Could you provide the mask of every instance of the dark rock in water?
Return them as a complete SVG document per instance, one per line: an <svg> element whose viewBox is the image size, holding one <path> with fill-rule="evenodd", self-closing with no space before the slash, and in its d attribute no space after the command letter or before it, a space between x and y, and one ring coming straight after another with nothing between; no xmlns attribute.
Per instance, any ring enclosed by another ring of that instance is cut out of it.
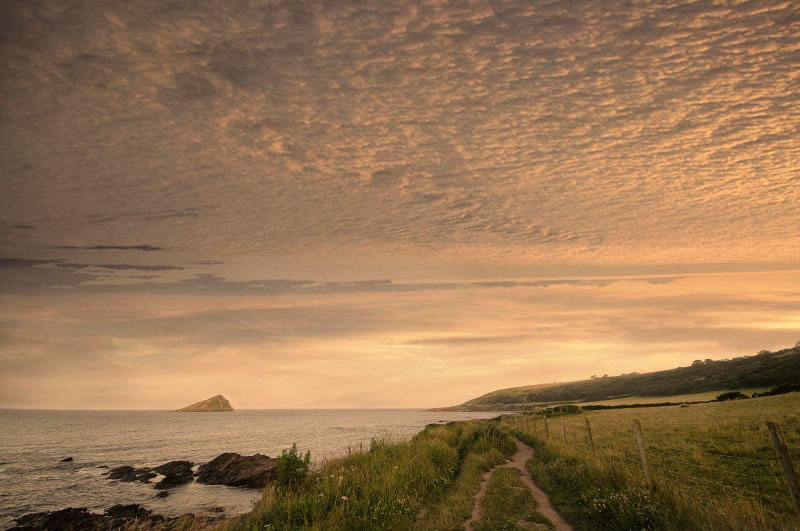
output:
<svg viewBox="0 0 800 531"><path fill-rule="evenodd" d="M125 505L121 504L117 504L105 510L105 515L115 518L146 518L153 512L146 509L140 505L135 503Z"/></svg>
<svg viewBox="0 0 800 531"><path fill-rule="evenodd" d="M265 487L268 481L274 480L277 474L277 460L264 455L258 454L251 456L242 456L237 453L224 453L213 460L199 467L196 480L201 483L260 489Z"/></svg>
<svg viewBox="0 0 800 531"><path fill-rule="evenodd" d="M191 468L195 465L190 461L171 461L169 462L154 468L152 470L158 473L166 476L185 473L187 469L191 472Z"/></svg>
<svg viewBox="0 0 800 531"><path fill-rule="evenodd" d="M153 518L152 511L146 509L140 505L135 503L126 505L118 504L106 509L105 516L115 519L132 520L144 520ZM156 514L156 518L160 519L163 518Z"/></svg>
<svg viewBox="0 0 800 531"><path fill-rule="evenodd" d="M66 529L74 531L95 530L105 525L105 518L101 515L89 512L87 508L67 508L58 511L40 512L26 515L16 519L16 526L9 529L16 531L29 530L45 530Z"/></svg>
<svg viewBox="0 0 800 531"><path fill-rule="evenodd" d="M65 458L58 461L62 463L73 462L73 457L67 457Z"/></svg>
<svg viewBox="0 0 800 531"><path fill-rule="evenodd" d="M193 481L193 473L192 469L193 463L189 461L172 461L154 468L153 471L166 476L154 486L157 489L162 490L171 488Z"/></svg>
<svg viewBox="0 0 800 531"><path fill-rule="evenodd" d="M149 483L151 479L157 475L156 473L151 471L149 468L135 469L129 466L122 466L111 469L107 475L108 479L117 480L124 482L136 482Z"/></svg>
<svg viewBox="0 0 800 531"><path fill-rule="evenodd" d="M165 522L165 518L160 515L155 515L150 511L137 504L116 505L107 509L103 515L90 512L85 508L69 508L56 511L42 512L26 515L16 519L16 526L10 529L16 531L28 531L59 530L80 531L118 529L127 527L135 521L146 522L151 525Z"/></svg>
<svg viewBox="0 0 800 531"><path fill-rule="evenodd" d="M169 497L169 491L165 490L161 490L163 491L159 491L154 497L155 498L166 498L168 495Z"/></svg>

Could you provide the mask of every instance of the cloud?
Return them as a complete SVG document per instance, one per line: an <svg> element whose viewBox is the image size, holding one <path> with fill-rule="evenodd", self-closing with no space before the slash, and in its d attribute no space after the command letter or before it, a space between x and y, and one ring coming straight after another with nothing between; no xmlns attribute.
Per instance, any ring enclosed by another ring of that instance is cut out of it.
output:
<svg viewBox="0 0 800 531"><path fill-rule="evenodd" d="M162 251L166 249L161 247L149 245L102 245L80 246L70 246L66 245L64 246L57 246L58 249L77 250L126 250L149 251Z"/></svg>
<svg viewBox="0 0 800 531"><path fill-rule="evenodd" d="M174 384L153 389L153 400L177 401L173 389L224 382L239 384L241 407L289 407L293 405L353 407L361 403L345 397L375 395L373 406L425 406L453 404L499 387L585 378L592 374L642 372L686 365L696 358L725 358L793 345L797 340L796 293L785 289L798 273L781 273L785 282L775 284L776 277L747 274L688 277L666 284L620 281L600 289L589 285L558 284L550 286L477 287L457 290L299 294L289 293L276 297L217 297L164 293L158 296L121 292L92 293L65 297L27 298L10 297L0 312L0 354L6 382L28 382L28 390L5 395L2 404L26 397L26 404L44 406L45 388L55 378L68 378L73 385L98 379L116 384L99 392L95 399L81 398L80 408L99 403L135 408L126 389L172 378ZM295 386L285 390L263 383L276 375Z"/></svg>
<svg viewBox="0 0 800 531"><path fill-rule="evenodd" d="M68 262L63 259L44 260L16 258L1 258L0 268L14 269L28 280L20 283L10 281L0 285L0 292L19 293L57 294L65 284L84 293L133 293L236 296L277 295L313 295L337 293L402 293L497 288L545 287L563 285L605 287L620 281L665 284L679 280L680 276L663 276L649 277L622 276L607 278L472 281L426 282L394 282L388 279L345 281L333 281L278 279L229 280L214 273L192 273L176 280L165 279L156 283L149 281L161 277L153 275L131 275L126 272L183 272L190 266L134 264L96 264ZM220 263L204 261L193 265L214 266Z"/></svg>
<svg viewBox="0 0 800 531"><path fill-rule="evenodd" d="M167 248L217 256L279 254L300 259L312 247L317 261L344 256L357 259L365 248L388 263L413 254L431 262L485 263L499 256L515 263L612 263L793 260L798 254L797 174L796 130L800 120L794 59L793 4L776 1L732 6L676 2L631 6L620 1L575 9L573 3L512 1L490 6L444 4L432 1L366 5L346 1L307 4L281 0L264 7L211 2L199 10L182 5L61 9L54 1L3 6L10 29L0 51L9 74L3 79L3 209L10 219L26 219L36 226L36 243L98 239L128 233Z"/></svg>
<svg viewBox="0 0 800 531"><path fill-rule="evenodd" d="M263 5L213 0L204 3L69 5L53 0L0 3L0 93L0 254L0 312L26 314L3 329L4 356L21 371L13 392L50 388L33 370L109 376L118 388L133 373L142 389L166 389L159 373L189 371L183 386L225 372L231 383L241 379L235 367L248 366L252 373L278 371L293 383L312 373L321 390L348 382L337 396L365 396L352 374L398 385L398 397L444 387L466 399L476 391L616 367L670 367L704 349L717 354L774 346L790 337L799 296L792 287L800 249L800 179L797 9L794 2L601 2L580 6L569 0L447 3L435 0L385 2L276 0ZM113 323L102 313L76 315L89 306L160 316L158 321L124 313ZM736 272L760 272L757 290L734 277ZM297 305L295 311L254 308L255 303ZM252 396L275 400L250 380ZM220 359L231 360L223 372L212 369ZM392 385L373 392L389 397ZM319 394L308 403L329 403Z"/></svg>

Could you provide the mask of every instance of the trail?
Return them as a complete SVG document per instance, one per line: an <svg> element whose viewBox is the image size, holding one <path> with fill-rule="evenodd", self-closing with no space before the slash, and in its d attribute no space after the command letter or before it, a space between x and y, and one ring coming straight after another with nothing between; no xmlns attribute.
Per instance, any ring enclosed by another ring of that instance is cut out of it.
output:
<svg viewBox="0 0 800 531"><path fill-rule="evenodd" d="M482 502L487 490L490 477L498 468L515 468L519 470L521 479L526 486L531 490L533 497L538 504L537 511L551 522L557 531L572 531L571 526L565 522L552 506L548 496L533 481L525 464L534 457L533 449L515 438L515 442L517 449L510 461L505 464L492 468L483 475L479 491L475 496L471 517L465 524L466 531L471 531L480 519Z"/></svg>

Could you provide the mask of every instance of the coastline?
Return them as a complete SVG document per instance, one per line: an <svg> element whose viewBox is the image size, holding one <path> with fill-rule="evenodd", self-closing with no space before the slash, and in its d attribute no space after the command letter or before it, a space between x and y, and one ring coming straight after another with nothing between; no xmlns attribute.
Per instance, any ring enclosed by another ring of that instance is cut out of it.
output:
<svg viewBox="0 0 800 531"><path fill-rule="evenodd" d="M261 497L261 489L245 489L192 482L173 490L164 498L156 498L155 484L165 478L161 475L150 479L151 483L111 481L104 474L115 468L127 465L135 470L161 467L171 459L194 461L194 470L217 457L227 449L235 449L243 455L265 454L275 458L296 439L304 450L309 449L316 464L347 456L361 445L366 450L371 439L409 440L419 434L428 424L477 417L467 413L441 414L418 410L395 409L391 410L240 410L224 415L179 415L166 411L68 411L6 410L0 412L0 423L11 428L5 441L19 440L30 445L38 458L29 464L11 448L0 448L4 458L0 469L14 498L6 498L0 509L0 530L15 526L14 520L33 514L62 511L66 508L86 507L91 514L100 515L115 505L137 505L169 521L190 514L204 518L221 516L206 510L224 506L225 518L233 518L251 511L253 501ZM60 425L75 425L75 433L64 432ZM35 433L41 434L29 443L22 437ZM54 477L44 486L37 477ZM86 445L86 433L92 433L92 444ZM59 463L67 456L75 457L73 462ZM49 494L59 487L55 497ZM477 418L490 418L485 413Z"/></svg>

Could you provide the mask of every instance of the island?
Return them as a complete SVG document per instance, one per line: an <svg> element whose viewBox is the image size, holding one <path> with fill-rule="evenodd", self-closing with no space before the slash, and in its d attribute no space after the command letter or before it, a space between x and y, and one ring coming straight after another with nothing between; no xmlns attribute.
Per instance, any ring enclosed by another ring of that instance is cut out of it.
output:
<svg viewBox="0 0 800 531"><path fill-rule="evenodd" d="M234 411L229 401L223 395L217 395L212 397L177 410L177 412L219 412Z"/></svg>

